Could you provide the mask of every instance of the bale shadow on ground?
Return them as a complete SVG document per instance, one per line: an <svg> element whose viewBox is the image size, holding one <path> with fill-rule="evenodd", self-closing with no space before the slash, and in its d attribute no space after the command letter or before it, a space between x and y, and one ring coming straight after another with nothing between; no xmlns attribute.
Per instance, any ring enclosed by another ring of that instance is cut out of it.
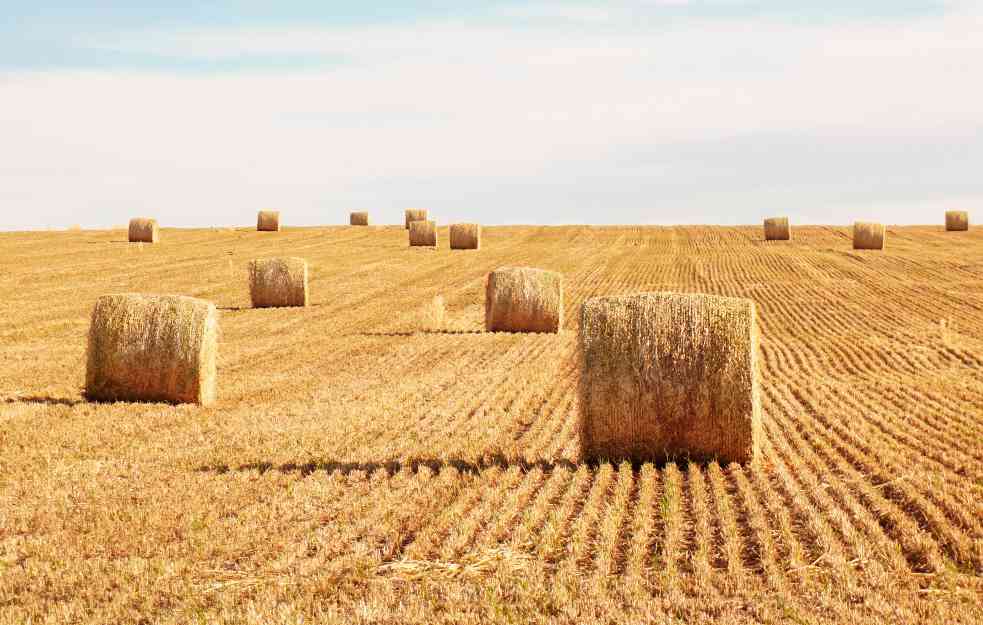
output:
<svg viewBox="0 0 983 625"><path fill-rule="evenodd" d="M76 398L54 397L34 395L28 396L18 396L1 399L0 402L7 404L16 404L21 403L28 404L61 405L73 407L88 402L83 398Z"/></svg>

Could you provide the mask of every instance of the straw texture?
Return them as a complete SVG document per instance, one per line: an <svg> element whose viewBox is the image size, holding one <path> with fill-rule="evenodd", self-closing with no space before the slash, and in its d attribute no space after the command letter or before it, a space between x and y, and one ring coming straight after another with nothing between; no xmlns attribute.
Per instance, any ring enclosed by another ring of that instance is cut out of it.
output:
<svg viewBox="0 0 983 625"><path fill-rule="evenodd" d="M969 231L969 216L967 211L948 211L945 213L946 231Z"/></svg>
<svg viewBox="0 0 983 625"><path fill-rule="evenodd" d="M449 240L451 249L480 249L481 237L481 225L473 223L452 224L449 229Z"/></svg>
<svg viewBox="0 0 983 625"><path fill-rule="evenodd" d="M663 461L668 458L716 459L722 462L750 462L758 455L761 424L757 351L758 339L755 305L751 300L693 294L653 293L589 299L582 307L579 343L581 369L578 426L581 455L586 460L598 459L644 461Z"/></svg>
<svg viewBox="0 0 983 625"><path fill-rule="evenodd" d="M425 246L436 247L438 244L437 230L434 221L414 221L410 223L409 232L409 246Z"/></svg>
<svg viewBox="0 0 983 625"><path fill-rule="evenodd" d="M257 219L257 231L280 231L280 211L259 211Z"/></svg>
<svg viewBox="0 0 983 625"><path fill-rule="evenodd" d="M416 221L426 221L428 218L428 211L425 209L405 209L405 228L409 230L411 222Z"/></svg>
<svg viewBox="0 0 983 625"><path fill-rule="evenodd" d="M149 218L134 218L130 220L128 228L128 238L129 242L142 242L155 243L159 241L159 228L156 220Z"/></svg>
<svg viewBox="0 0 983 625"><path fill-rule="evenodd" d="M563 282L561 274L540 269L519 267L504 267L489 273L486 280L485 323L487 331L558 333L563 324Z"/></svg>
<svg viewBox="0 0 983 625"><path fill-rule="evenodd" d="M248 267L250 294L253 307L257 308L272 307L302 307L308 305L309 294L307 261L296 256L270 259L257 259L250 262Z"/></svg>
<svg viewBox="0 0 983 625"><path fill-rule="evenodd" d="M791 232L788 217L773 217L764 220L764 234L766 240L791 240Z"/></svg>
<svg viewBox="0 0 983 625"><path fill-rule="evenodd" d="M215 400L218 312L212 303L191 297L164 295L119 294L100 297L93 308L88 343L86 377L86 396L92 400L161 401L207 405Z"/></svg>
<svg viewBox="0 0 983 625"><path fill-rule="evenodd" d="M880 250L884 248L885 238L885 232L883 224L872 222L855 222L853 230L853 248L864 250Z"/></svg>
<svg viewBox="0 0 983 625"><path fill-rule="evenodd" d="M369 226L369 216L368 212L352 212L350 215L350 225L355 226Z"/></svg>

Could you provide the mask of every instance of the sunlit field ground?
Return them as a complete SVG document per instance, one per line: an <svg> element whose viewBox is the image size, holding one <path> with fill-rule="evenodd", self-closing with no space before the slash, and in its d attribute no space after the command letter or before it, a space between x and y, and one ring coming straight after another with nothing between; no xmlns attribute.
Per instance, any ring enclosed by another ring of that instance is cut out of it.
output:
<svg viewBox="0 0 983 625"><path fill-rule="evenodd" d="M401 227L287 229L279 233L230 230L163 230L159 245L128 244L125 231L0 233L0 617L3 623L383 622L772 623L980 623L983 612L983 230L946 234L941 226L888 228L886 251L852 251L849 228L796 228L793 242L764 242L758 227L486 227L481 251L450 251L443 227L438 250L408 247ZM763 432L762 461L754 467L673 461L637 466L581 463L576 454L578 306L590 296L658 290L711 293L752 298L759 307ZM87 403L82 396L89 315L97 295L128 292L191 294L221 307L218 402L212 407ZM503 264L558 270L565 275L567 315L560 335L487 334L483 330L484 275ZM302 309L250 309L246 279L248 260L277 255L301 256L310 261L312 306ZM436 294L445 297L448 320L444 332L415 332L421 312Z"/></svg>

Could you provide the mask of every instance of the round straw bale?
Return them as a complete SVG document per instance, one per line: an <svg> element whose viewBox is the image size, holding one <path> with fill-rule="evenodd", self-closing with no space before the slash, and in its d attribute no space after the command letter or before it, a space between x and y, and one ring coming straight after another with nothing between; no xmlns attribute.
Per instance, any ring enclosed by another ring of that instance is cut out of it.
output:
<svg viewBox="0 0 983 625"><path fill-rule="evenodd" d="M352 212L350 215L350 225L355 226L369 226L369 216L368 212L361 211L363 212Z"/></svg>
<svg viewBox="0 0 983 625"><path fill-rule="evenodd" d="M946 231L969 231L969 217L967 211L946 211L945 215L946 227Z"/></svg>
<svg viewBox="0 0 983 625"><path fill-rule="evenodd" d="M853 230L853 249L859 249L880 250L884 248L885 236L884 226L882 224L873 222L855 222Z"/></svg>
<svg viewBox="0 0 983 625"><path fill-rule="evenodd" d="M308 305L308 267L305 259L294 257L268 259L257 259L249 262L249 285L252 304L254 308L273 307L302 307Z"/></svg>
<svg viewBox="0 0 983 625"><path fill-rule="evenodd" d="M582 306L579 342L581 368L578 425L581 455L584 460L662 461L671 456L698 460L716 459L723 463L752 461L758 454L760 434L759 374L757 356L758 335L755 304L752 300L694 294L648 293L627 296L591 298Z"/></svg>
<svg viewBox="0 0 983 625"><path fill-rule="evenodd" d="M788 217L774 217L764 219L764 232L766 240L791 240L791 232Z"/></svg>
<svg viewBox="0 0 983 625"><path fill-rule="evenodd" d="M215 400L218 312L212 303L191 297L167 295L120 294L103 296L98 299L92 313L88 344L86 378L86 395L90 400L161 401L207 405Z"/></svg>
<svg viewBox="0 0 983 625"><path fill-rule="evenodd" d="M562 275L555 272L532 268L518 267L507 267L494 270L488 274L486 282L485 323L487 331L558 333L563 324L563 290Z"/></svg>
<svg viewBox="0 0 983 625"><path fill-rule="evenodd" d="M129 242L143 242L156 243L159 239L159 230L157 220L149 218L134 218L130 220L128 228L128 238Z"/></svg>
<svg viewBox="0 0 983 625"><path fill-rule="evenodd" d="M437 238L437 231L434 221L415 221L410 222L409 233L409 246L426 246L435 247L438 245Z"/></svg>
<svg viewBox="0 0 983 625"><path fill-rule="evenodd" d="M280 231L280 212L264 210L265 211L259 211L257 219L257 231Z"/></svg>
<svg viewBox="0 0 983 625"><path fill-rule="evenodd" d="M411 222L416 221L426 221L428 217L428 211L425 209L405 209L405 228L409 230Z"/></svg>
<svg viewBox="0 0 983 625"><path fill-rule="evenodd" d="M449 229L450 249L480 249L481 237L481 225L473 223L452 224Z"/></svg>

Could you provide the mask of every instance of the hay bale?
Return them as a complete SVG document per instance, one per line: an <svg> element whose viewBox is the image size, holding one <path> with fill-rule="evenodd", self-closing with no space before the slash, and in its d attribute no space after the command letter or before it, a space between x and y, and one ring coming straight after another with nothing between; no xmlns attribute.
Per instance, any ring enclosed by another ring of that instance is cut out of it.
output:
<svg viewBox="0 0 983 625"><path fill-rule="evenodd" d="M696 294L650 293L625 296L590 298L582 307L579 343L581 364L578 425L581 454L585 460L663 461L668 457L687 457L699 460L716 459L722 462L748 462L757 458L761 436L756 311L752 300Z"/></svg>
<svg viewBox="0 0 983 625"><path fill-rule="evenodd" d="M969 217L967 211L946 211L945 215L946 231L969 231Z"/></svg>
<svg viewBox="0 0 983 625"><path fill-rule="evenodd" d="M425 332L439 332L444 330L446 322L446 311L444 298L439 295L434 297L422 307L419 313L417 324L417 330Z"/></svg>
<svg viewBox="0 0 983 625"><path fill-rule="evenodd" d="M369 226L369 216L368 212L361 211L363 212L352 212L350 215L350 225L355 226Z"/></svg>
<svg viewBox="0 0 983 625"><path fill-rule="evenodd" d="M859 249L880 250L884 248L885 236L884 226L882 224L873 222L855 222L853 229L853 249Z"/></svg>
<svg viewBox="0 0 983 625"><path fill-rule="evenodd" d="M764 230L765 240L791 240L791 232L788 217L774 217L764 219Z"/></svg>
<svg viewBox="0 0 983 625"><path fill-rule="evenodd" d="M409 230L411 222L416 221L426 221L428 218L428 211L425 209L407 209L405 212L405 229Z"/></svg>
<svg viewBox="0 0 983 625"><path fill-rule="evenodd" d="M159 241L159 228L156 220L149 218L134 218L130 220L128 228L128 238L129 242L142 242L155 243Z"/></svg>
<svg viewBox="0 0 983 625"><path fill-rule="evenodd" d="M434 221L414 221L410 222L409 233L409 246L424 246L437 247L437 231Z"/></svg>
<svg viewBox="0 0 983 625"><path fill-rule="evenodd" d="M308 305L308 268L306 260L295 257L251 260L248 267L250 293L252 304L254 308L273 307L302 307Z"/></svg>
<svg viewBox="0 0 983 625"><path fill-rule="evenodd" d="M481 225L473 223L463 223L450 225L449 233L450 249L480 249L481 235Z"/></svg>
<svg viewBox="0 0 983 625"><path fill-rule="evenodd" d="M257 219L257 231L280 231L280 211L259 211Z"/></svg>
<svg viewBox="0 0 983 625"><path fill-rule="evenodd" d="M486 282L485 325L487 331L526 332L559 332L563 322L563 292L562 275L556 272L524 267L508 267L495 270L488 274Z"/></svg>
<svg viewBox="0 0 983 625"><path fill-rule="evenodd" d="M119 294L103 296L98 299L92 313L88 344L86 378L86 395L89 399L107 401L162 401L208 405L214 401L216 392L216 363L218 332L218 312L212 303L192 297L166 295Z"/></svg>

